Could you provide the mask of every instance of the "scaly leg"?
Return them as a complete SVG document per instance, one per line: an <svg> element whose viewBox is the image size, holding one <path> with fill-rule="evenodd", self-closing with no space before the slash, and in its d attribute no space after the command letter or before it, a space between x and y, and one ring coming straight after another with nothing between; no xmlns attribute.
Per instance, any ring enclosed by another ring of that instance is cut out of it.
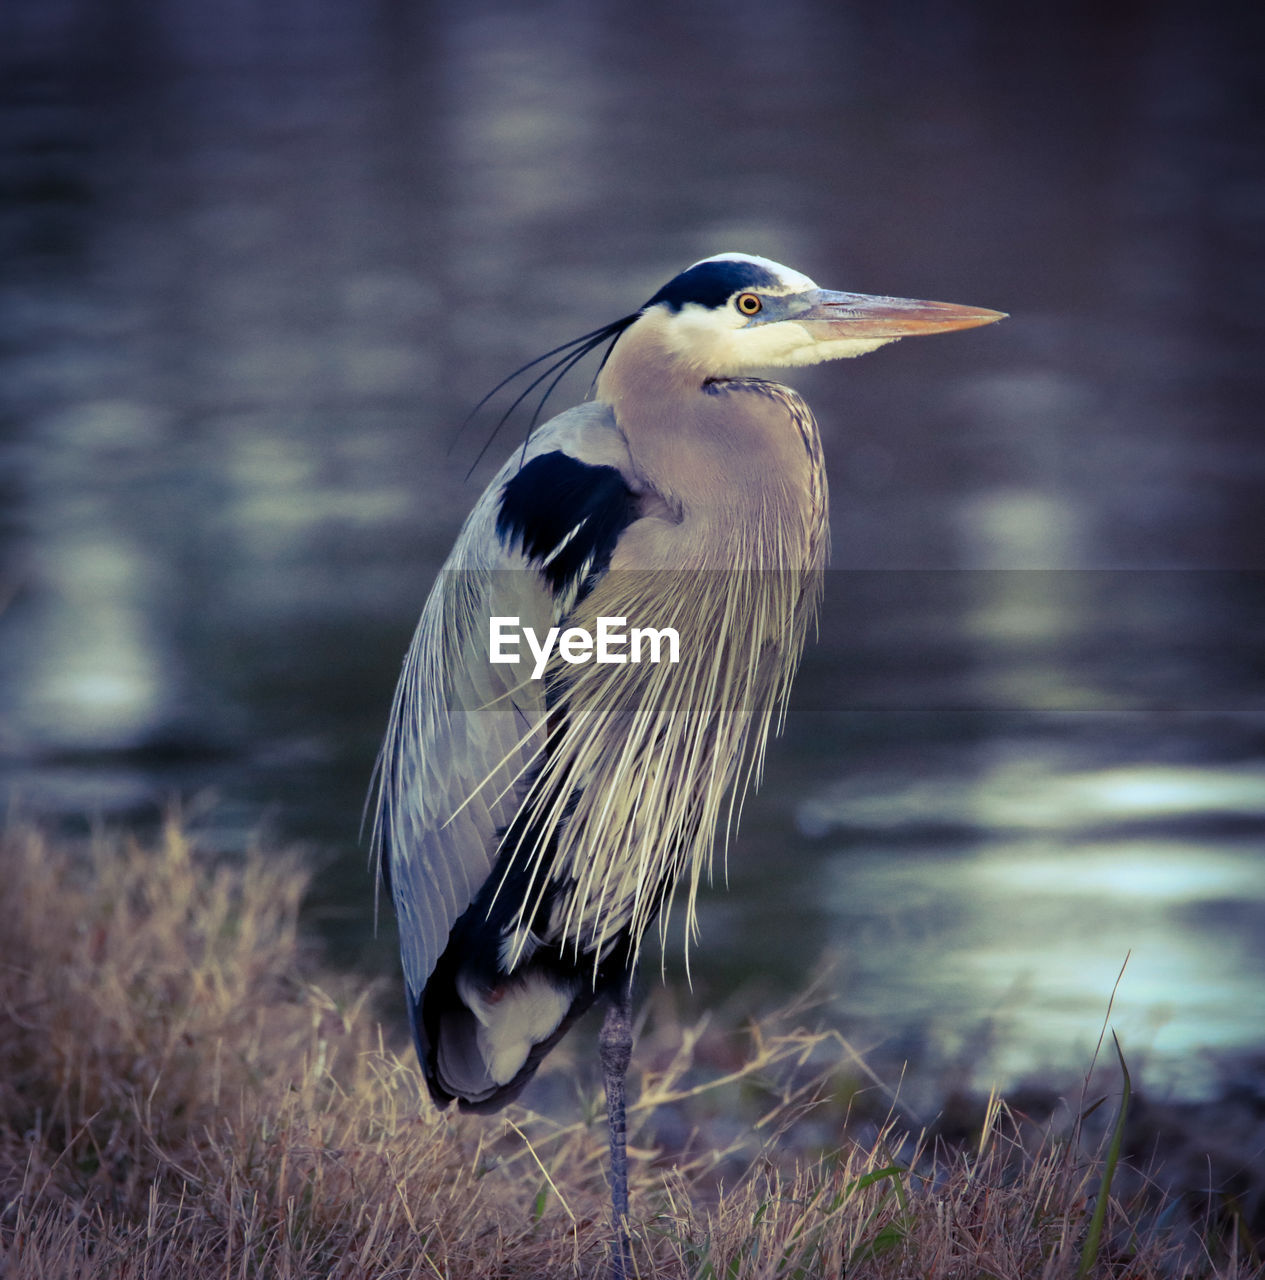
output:
<svg viewBox="0 0 1265 1280"><path fill-rule="evenodd" d="M631 1267L631 1253L628 1226L629 1203L626 1140L626 1105L625 1082L632 1046L631 1003L631 979L622 984L610 998L600 1036L600 1054L607 1105L610 1148L610 1173L614 1238L612 1245L612 1275L615 1280L627 1280Z"/></svg>

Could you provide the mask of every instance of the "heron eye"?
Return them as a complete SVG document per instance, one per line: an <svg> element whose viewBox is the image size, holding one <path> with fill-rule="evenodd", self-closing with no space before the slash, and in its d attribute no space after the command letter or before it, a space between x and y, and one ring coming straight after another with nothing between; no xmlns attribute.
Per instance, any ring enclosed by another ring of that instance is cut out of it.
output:
<svg viewBox="0 0 1265 1280"><path fill-rule="evenodd" d="M754 293L743 293L736 298L736 306L743 315L753 316L762 310L762 300Z"/></svg>

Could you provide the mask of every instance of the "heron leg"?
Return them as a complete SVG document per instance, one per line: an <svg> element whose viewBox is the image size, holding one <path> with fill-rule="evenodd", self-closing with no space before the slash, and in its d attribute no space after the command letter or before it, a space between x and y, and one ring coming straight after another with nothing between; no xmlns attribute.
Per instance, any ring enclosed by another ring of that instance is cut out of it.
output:
<svg viewBox="0 0 1265 1280"><path fill-rule="evenodd" d="M600 1054L607 1105L610 1151L610 1174L613 1223L615 1238L612 1244L612 1274L615 1280L627 1280L631 1267L631 1254L628 1226L629 1203L626 1140L626 1076L632 1048L631 999L631 979L622 982L610 999L600 1035Z"/></svg>

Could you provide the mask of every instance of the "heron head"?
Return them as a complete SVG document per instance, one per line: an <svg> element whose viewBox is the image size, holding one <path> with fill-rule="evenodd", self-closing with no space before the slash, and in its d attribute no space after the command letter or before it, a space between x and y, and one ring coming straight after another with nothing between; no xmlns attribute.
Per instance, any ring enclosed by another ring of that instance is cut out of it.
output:
<svg viewBox="0 0 1265 1280"><path fill-rule="evenodd" d="M666 284L641 309L636 322L653 326L676 357L705 371L708 376L726 376L764 368L803 365L864 354L899 338L979 326L1003 319L1005 313L971 306L823 290L802 273L761 257L730 252L698 261Z"/></svg>
<svg viewBox="0 0 1265 1280"><path fill-rule="evenodd" d="M601 395L604 378L631 362L641 375L665 359L700 379L721 378L772 368L811 364L863 354L902 337L974 327L1004 318L1006 313L970 306L823 290L798 271L759 256L730 252L703 259L674 277L638 310L550 350L511 373L478 402L466 422L514 380L544 365L504 412L470 469L480 461L500 427L535 389L546 384L532 414L528 437L559 381L590 353L605 347L595 384Z"/></svg>

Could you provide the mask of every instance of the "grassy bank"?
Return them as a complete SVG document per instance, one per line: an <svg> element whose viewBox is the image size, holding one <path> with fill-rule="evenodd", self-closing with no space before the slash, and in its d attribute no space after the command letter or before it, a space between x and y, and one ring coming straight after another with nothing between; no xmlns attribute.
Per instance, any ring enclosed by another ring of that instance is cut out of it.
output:
<svg viewBox="0 0 1265 1280"><path fill-rule="evenodd" d="M605 1253L604 1123L599 1098L590 1090L553 1120L518 1107L495 1119L437 1113L423 1097L407 1045L386 1042L364 992L308 955L295 925L305 877L295 858L262 852L226 865L196 855L174 824L154 848L119 839L70 850L22 828L5 834L0 856L0 1275L7 1277L544 1277L603 1274ZM636 1257L640 1275L738 1280L747 1277L1243 1277L1261 1274L1241 1222L1210 1198L1204 1217L1162 1197L1153 1181L1123 1169L1100 1198L1110 1122L1094 1145L1026 1121L996 1100L978 1116L968 1142L951 1149L860 1104L863 1073L837 1037L794 1030L793 1020L738 1035L673 1025L662 1004L634 1059L633 1170ZM1106 1208L1099 1245L1085 1248L1098 1201Z"/></svg>

